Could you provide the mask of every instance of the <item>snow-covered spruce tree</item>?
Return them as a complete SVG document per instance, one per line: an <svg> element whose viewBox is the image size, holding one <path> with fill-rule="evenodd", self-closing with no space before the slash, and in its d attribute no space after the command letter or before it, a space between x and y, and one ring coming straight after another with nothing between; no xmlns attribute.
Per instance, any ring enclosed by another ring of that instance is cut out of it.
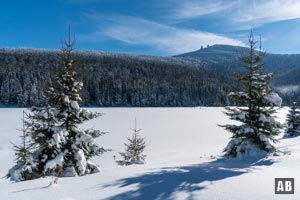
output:
<svg viewBox="0 0 300 200"><path fill-rule="evenodd" d="M28 130L26 129L25 122L25 116L26 114L23 110L23 123L22 134L20 137L22 141L19 145L13 144L13 148L15 152L16 159L15 160L16 164L14 167L10 169L8 175L7 173L7 178L10 178L14 180L19 181L33 179L35 175L32 170L37 166L34 162L33 155L32 156L33 143L31 143L30 139L28 136Z"/></svg>
<svg viewBox="0 0 300 200"><path fill-rule="evenodd" d="M287 115L287 126L286 128L284 137L291 137L300 136L300 110L299 106L297 102L293 102L292 106L291 106L288 114Z"/></svg>
<svg viewBox="0 0 300 200"><path fill-rule="evenodd" d="M146 144L144 138L141 137L140 134L141 129L137 129L136 120L135 121L135 128L130 130L134 131L133 132L133 134L132 138L127 138L128 140L128 144L125 144L126 147L125 152L121 152L120 154L123 158L123 160L117 161L118 164L123 165L140 164L144 164L146 155L143 154Z"/></svg>
<svg viewBox="0 0 300 200"><path fill-rule="evenodd" d="M86 120L93 119L101 115L99 113L93 112L80 108L79 103L82 101L80 95L83 85L78 79L74 64L74 60L72 56L72 51L73 41L71 44L69 35L69 40L64 42L62 48L62 72L56 76L49 88L45 91L49 104L44 107L32 107L31 112L28 116L28 120L26 120L26 129L32 141L35 145L35 149L31 153L34 165L30 178L36 178L49 175L53 175L55 170L59 166L63 168L63 172L62 176L79 176L91 173L99 172L99 167L90 162L90 158L101 154L106 150L97 143L95 139L104 133L98 130L88 129L83 129L78 126ZM26 180L27 177L16 179L11 175L17 172L12 168L9 172L8 177L15 181Z"/></svg>
<svg viewBox="0 0 300 200"><path fill-rule="evenodd" d="M237 77L241 85L241 91L238 91L229 93L229 97L242 107L226 107L226 114L232 119L241 123L238 125L229 124L220 126L233 134L231 140L225 149L225 156L234 157L244 154L252 155L262 151L268 152L272 152L276 149L273 144L276 142L275 136L279 135L279 129L281 128L281 124L275 120L276 119L272 116L276 111L276 106L281 106L282 100L277 93L273 92L269 86L270 81L274 75L273 73L264 74L264 69L263 58L266 53L261 50L255 50L255 42L252 32L248 38L249 44L249 55L241 56L240 59L245 69L245 73L237 73Z"/></svg>

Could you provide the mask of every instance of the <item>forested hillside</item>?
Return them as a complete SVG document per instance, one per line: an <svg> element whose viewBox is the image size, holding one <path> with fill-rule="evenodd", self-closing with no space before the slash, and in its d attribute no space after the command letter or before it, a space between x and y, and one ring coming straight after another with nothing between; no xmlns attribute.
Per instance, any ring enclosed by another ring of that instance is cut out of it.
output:
<svg viewBox="0 0 300 200"><path fill-rule="evenodd" d="M196 51L172 57L149 56L115 53L84 51L77 51L74 55L77 62L77 69L80 73L84 82L83 99L83 105L90 106L196 106L200 105L209 106L227 105L226 93L236 86L232 72L243 70L239 58L248 48L226 45L214 45ZM19 106L42 105L45 101L42 90L49 85L51 79L61 68L59 51L24 49L4 49L0 50L0 104ZM276 88L283 98L285 106L300 99L300 75L300 55L289 55L267 54L264 60L267 72L277 72L272 84Z"/></svg>
<svg viewBox="0 0 300 200"><path fill-rule="evenodd" d="M276 89L280 95L283 99L283 105L291 105L295 101L300 101L300 54L272 54L266 50L266 54L264 59L265 67L266 72L275 72L275 76L271 83L274 89ZM175 56L176 58L180 58L190 62L199 63L203 67L209 70L234 78L233 76L234 72L241 71L242 73L243 69L241 62L240 63L239 57L245 55L249 50L248 48L244 47L225 45L214 45L191 52Z"/></svg>
<svg viewBox="0 0 300 200"><path fill-rule="evenodd" d="M201 66L201 62L194 63L177 58L148 56L141 56L125 54L79 51L74 56L77 62L77 71L81 74L84 85L84 89L82 92L83 100L83 104L87 106L193 106L204 105L209 106L226 104L226 94L234 86L234 82L228 78L205 69ZM19 106L42 105L46 101L43 94L43 89L49 85L51 79L61 68L59 51L38 50L26 49L0 49L0 100L3 104Z"/></svg>
<svg viewBox="0 0 300 200"><path fill-rule="evenodd" d="M225 45L213 45L206 48L202 48L196 51L191 52L175 56L177 58L181 58L187 60L191 62L200 63L208 69L217 72L230 75L234 72L243 70L242 64L239 59L239 57L245 55L249 50L248 48L244 47ZM266 52L265 59L264 57L265 68L267 72L275 72L276 75L272 83L276 85L290 84L291 78L290 80L292 74L292 84L300 84L300 78L295 74L300 74L300 54L288 54L284 55L278 54L273 54L265 50Z"/></svg>

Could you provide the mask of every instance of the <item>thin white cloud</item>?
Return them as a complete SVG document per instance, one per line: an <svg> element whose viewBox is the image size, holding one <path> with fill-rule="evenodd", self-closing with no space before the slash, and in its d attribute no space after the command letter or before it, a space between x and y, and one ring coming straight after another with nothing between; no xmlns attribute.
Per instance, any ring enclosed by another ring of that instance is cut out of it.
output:
<svg viewBox="0 0 300 200"><path fill-rule="evenodd" d="M245 29L245 30L261 26L265 24L280 21L300 18L300 0L233 0L229 1L211 0L198 1L194 0L189 0L185 1L179 1L183 3L176 1L169 10L168 14L171 21L180 19L183 20L187 20L195 18L200 18L204 16L209 14L216 18L216 20L221 21L225 23L233 29L238 30Z"/></svg>
<svg viewBox="0 0 300 200"><path fill-rule="evenodd" d="M97 41L102 40L104 36L133 45L143 45L170 54L176 54L183 53L199 49L202 46L217 44L223 44L244 46L244 44L240 41L216 34L207 32L188 29L181 29L161 24L140 18L124 16L111 16L108 23L103 23L103 17L99 16L93 16L93 21L98 23L99 30L83 37L87 40Z"/></svg>
<svg viewBox="0 0 300 200"><path fill-rule="evenodd" d="M202 16L219 12L226 10L234 6L235 2L226 1L214 0L206 0L202 1L192 0L188 0L184 1L180 0L181 1L175 1L175 3L171 9L170 10L169 17L175 19L187 19L196 18Z"/></svg>
<svg viewBox="0 0 300 200"><path fill-rule="evenodd" d="M236 11L231 17L232 20L237 23L249 23L254 25L252 26L259 26L264 24L273 22L286 20L300 18L300 0L273 0L269 1L263 0L252 0L251 2L243 0L238 3L237 5Z"/></svg>

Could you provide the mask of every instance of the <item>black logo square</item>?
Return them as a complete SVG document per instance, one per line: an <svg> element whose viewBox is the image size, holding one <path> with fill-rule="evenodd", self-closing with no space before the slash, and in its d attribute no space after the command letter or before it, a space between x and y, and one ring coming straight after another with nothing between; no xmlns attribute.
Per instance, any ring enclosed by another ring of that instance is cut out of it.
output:
<svg viewBox="0 0 300 200"><path fill-rule="evenodd" d="M275 178L275 194L294 194L294 178Z"/></svg>

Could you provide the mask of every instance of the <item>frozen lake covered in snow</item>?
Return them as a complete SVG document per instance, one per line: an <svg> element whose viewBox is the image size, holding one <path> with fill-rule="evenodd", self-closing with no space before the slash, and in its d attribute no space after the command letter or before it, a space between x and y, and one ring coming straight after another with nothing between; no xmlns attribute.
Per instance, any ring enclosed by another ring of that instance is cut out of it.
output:
<svg viewBox="0 0 300 200"><path fill-rule="evenodd" d="M48 187L51 177L41 178L36 180L14 183L6 179L0 179L0 199L45 200L110 199L139 199L143 200L152 199L247 199L280 199L284 198L299 199L300 182L300 138L283 139L279 135L279 142L276 146L282 153L277 156L270 156L266 157L228 160L219 159L223 149L227 144L231 134L217 126L231 121L222 112L223 108L209 107L197 108L89 108L105 114L103 116L82 125L84 126L107 131L106 135L99 137L98 142L106 148L113 150L93 160L95 164L101 165L102 173L72 178L60 178L57 185ZM22 133L16 129L22 129L22 108L0 108L0 174L2 178L14 163L14 155L11 142L19 144L20 140L18 136ZM123 151L126 138L131 136L135 118L137 122L137 126L142 129L141 133L145 138L147 145L145 152L147 163L143 165L117 166L112 157L120 158L118 152ZM274 177L291 177L296 179L295 195L282 196L274 194ZM284 122L287 109L282 109L277 115L280 121Z"/></svg>

